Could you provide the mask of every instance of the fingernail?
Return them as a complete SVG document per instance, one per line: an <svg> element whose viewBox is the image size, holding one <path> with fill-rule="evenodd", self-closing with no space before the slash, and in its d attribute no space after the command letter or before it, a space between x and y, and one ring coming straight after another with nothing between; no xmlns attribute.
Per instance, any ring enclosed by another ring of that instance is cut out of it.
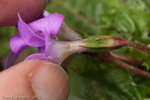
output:
<svg viewBox="0 0 150 100"><path fill-rule="evenodd" d="M37 99L39 98L41 100L68 100L69 90L69 85L68 78L64 70L59 66L55 64L49 62L45 62L43 63L39 66L39 67L33 74L31 80L31 84L33 91L35 94Z"/></svg>

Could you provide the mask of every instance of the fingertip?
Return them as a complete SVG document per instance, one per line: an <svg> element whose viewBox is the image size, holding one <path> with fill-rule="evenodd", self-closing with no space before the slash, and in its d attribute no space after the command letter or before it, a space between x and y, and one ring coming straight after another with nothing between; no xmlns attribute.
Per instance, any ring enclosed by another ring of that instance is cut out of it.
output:
<svg viewBox="0 0 150 100"><path fill-rule="evenodd" d="M47 1L48 0L10 0L12 1L8 0L0 0L0 13L1 11L0 18L0 26L8 26L17 25L18 17L17 18L17 13L19 13L22 17L24 21L28 23L29 22L33 21L37 15L41 13L44 9L46 7Z"/></svg>
<svg viewBox="0 0 150 100"><path fill-rule="evenodd" d="M0 89L0 96L6 96L4 95L11 96L26 96L30 97L34 95L38 97L42 98L42 100L67 100L69 93L69 83L68 78L64 70L59 66L53 63L39 60L28 60L30 61L23 62L14 66L11 67L0 73L0 82L1 80ZM14 91L15 89L15 93Z"/></svg>
<svg viewBox="0 0 150 100"><path fill-rule="evenodd" d="M67 76L64 70L59 66L55 64L48 62L46 62L40 65L40 66L34 74L33 74L31 82L34 93L38 96L39 94L43 100L68 100L69 92L69 81Z"/></svg>
<svg viewBox="0 0 150 100"><path fill-rule="evenodd" d="M31 87L29 79L29 73L35 68L37 67L35 66L41 65L39 64L43 62L41 61L34 60L32 61L23 62L5 70L0 73L0 97L3 96L12 96L10 95L17 96L24 96L24 95L28 96L32 96L34 94Z"/></svg>

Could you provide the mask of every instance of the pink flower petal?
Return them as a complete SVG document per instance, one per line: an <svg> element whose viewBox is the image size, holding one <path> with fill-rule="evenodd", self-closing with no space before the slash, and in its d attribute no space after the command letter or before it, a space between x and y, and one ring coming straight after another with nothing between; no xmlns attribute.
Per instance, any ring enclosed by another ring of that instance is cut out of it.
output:
<svg viewBox="0 0 150 100"><path fill-rule="evenodd" d="M5 63L4 69L6 69L14 65L16 60L20 53L24 51L25 49L26 48L22 48L18 53L15 53L11 51L8 56Z"/></svg>
<svg viewBox="0 0 150 100"><path fill-rule="evenodd" d="M11 66L15 64L15 61L17 57L19 54L13 53L15 52L10 52L5 63L4 69L6 69Z"/></svg>
<svg viewBox="0 0 150 100"><path fill-rule="evenodd" d="M10 42L10 46L11 50L15 53L18 53L23 47L27 46L21 37L18 35L19 36L15 36L11 37Z"/></svg>
<svg viewBox="0 0 150 100"><path fill-rule="evenodd" d="M33 54L29 56L25 59L25 61L33 59L46 60L51 61L51 59L47 57L43 54L39 53L35 53L37 54Z"/></svg>
<svg viewBox="0 0 150 100"><path fill-rule="evenodd" d="M18 25L18 29L21 36L25 43L30 46L37 47L41 47L45 45L45 43L44 38L41 37L35 33L29 28L31 27L28 27L28 25L24 23L19 14L18 13L19 20Z"/></svg>
<svg viewBox="0 0 150 100"><path fill-rule="evenodd" d="M45 54L45 47L39 47L38 49L39 53Z"/></svg>
<svg viewBox="0 0 150 100"><path fill-rule="evenodd" d="M50 14L50 15L44 18L42 18L27 25L35 32L38 33L38 32L42 32L48 34L50 37L51 34L55 36L56 36L57 32L58 32L60 27L61 27L62 23L63 23L64 15L59 14L57 13L53 13L55 14Z"/></svg>

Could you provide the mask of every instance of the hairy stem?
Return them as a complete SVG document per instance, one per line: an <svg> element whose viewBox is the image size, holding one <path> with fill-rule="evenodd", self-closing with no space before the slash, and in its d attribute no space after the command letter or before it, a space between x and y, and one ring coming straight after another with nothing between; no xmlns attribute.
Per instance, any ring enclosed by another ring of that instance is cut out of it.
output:
<svg viewBox="0 0 150 100"><path fill-rule="evenodd" d="M132 66L122 61L117 59L110 54L109 52L104 52L106 53L101 53L97 56L98 58L99 59L104 61L107 62L115 64L123 68L135 73L144 77L150 79L150 73L149 73L138 68Z"/></svg>
<svg viewBox="0 0 150 100"><path fill-rule="evenodd" d="M116 64L117 65L130 71L140 75L149 79L150 79L150 73L147 72L139 69L128 64L122 61L115 59L111 61L113 62L112 63Z"/></svg>
<svg viewBox="0 0 150 100"><path fill-rule="evenodd" d="M113 57L119 60L124 61L128 63L134 64L140 66L142 66L143 62L133 59L123 56L113 53L110 53Z"/></svg>
<svg viewBox="0 0 150 100"><path fill-rule="evenodd" d="M126 42L125 46L128 46L136 48L143 51L147 53L150 53L150 48L147 47L137 43L130 41L126 40Z"/></svg>

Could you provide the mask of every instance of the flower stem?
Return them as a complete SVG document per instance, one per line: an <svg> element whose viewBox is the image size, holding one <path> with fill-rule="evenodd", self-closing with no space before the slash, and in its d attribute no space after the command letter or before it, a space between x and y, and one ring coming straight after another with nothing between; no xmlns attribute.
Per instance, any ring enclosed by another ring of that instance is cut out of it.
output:
<svg viewBox="0 0 150 100"><path fill-rule="evenodd" d="M119 60L124 61L128 63L135 64L135 65L142 66L143 62L133 59L123 56L113 53L110 53L112 56Z"/></svg>
<svg viewBox="0 0 150 100"><path fill-rule="evenodd" d="M150 73L149 73L138 68L132 66L122 61L117 59L114 57L108 52L102 52L104 53L100 53L97 57L97 58L106 62L115 64L123 68L135 73L144 77L150 79Z"/></svg>
<svg viewBox="0 0 150 100"><path fill-rule="evenodd" d="M150 53L150 48L147 47L137 43L130 41L126 40L125 46L133 47L143 51L147 53Z"/></svg>
<svg viewBox="0 0 150 100"><path fill-rule="evenodd" d="M123 39L119 37L112 37L114 36L110 37L113 38L116 42L115 47L116 45L116 49L120 48L121 47L128 46L129 47L133 47L138 49L147 53L150 53L150 48L137 43L124 39Z"/></svg>

